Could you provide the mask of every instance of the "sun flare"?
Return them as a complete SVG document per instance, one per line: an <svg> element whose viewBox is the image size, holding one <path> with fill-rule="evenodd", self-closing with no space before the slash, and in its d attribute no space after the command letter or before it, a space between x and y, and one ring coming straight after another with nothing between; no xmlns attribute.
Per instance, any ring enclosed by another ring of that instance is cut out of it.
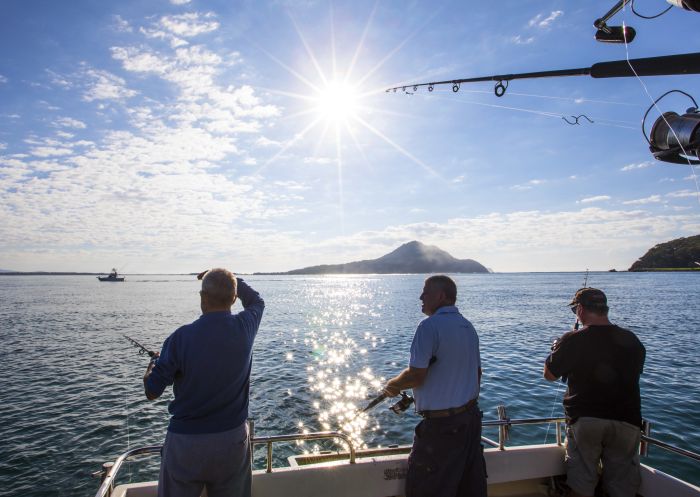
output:
<svg viewBox="0 0 700 497"><path fill-rule="evenodd" d="M315 100L315 107L320 117L328 121L341 122L355 116L357 112L358 102L358 93L352 86L346 83L337 81L332 81L319 93Z"/></svg>

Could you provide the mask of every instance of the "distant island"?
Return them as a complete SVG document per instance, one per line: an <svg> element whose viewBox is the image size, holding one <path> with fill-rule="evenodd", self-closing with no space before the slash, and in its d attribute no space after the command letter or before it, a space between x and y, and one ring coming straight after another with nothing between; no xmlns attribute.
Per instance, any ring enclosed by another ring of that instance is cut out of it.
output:
<svg viewBox="0 0 700 497"><path fill-rule="evenodd" d="M700 235L684 238L680 238L667 242L659 244L648 250L646 254L635 262L628 270L637 272L644 271L700 271Z"/></svg>
<svg viewBox="0 0 700 497"><path fill-rule="evenodd" d="M399 247L393 251L377 259L357 261L341 264L313 266L275 274L294 275L345 274L417 274L440 273L489 273L488 269L476 261L469 259L457 259L445 251L435 246L426 245L417 241L412 241ZM258 274L271 274L269 273L254 273Z"/></svg>

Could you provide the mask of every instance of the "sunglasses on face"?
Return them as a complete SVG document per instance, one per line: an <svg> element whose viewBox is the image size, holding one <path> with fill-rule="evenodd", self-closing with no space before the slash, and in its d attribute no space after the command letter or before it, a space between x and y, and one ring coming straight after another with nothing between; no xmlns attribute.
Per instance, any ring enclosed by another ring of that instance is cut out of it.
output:
<svg viewBox="0 0 700 497"><path fill-rule="evenodd" d="M572 313L576 314L577 312L578 304L575 305L570 308L572 312Z"/></svg>

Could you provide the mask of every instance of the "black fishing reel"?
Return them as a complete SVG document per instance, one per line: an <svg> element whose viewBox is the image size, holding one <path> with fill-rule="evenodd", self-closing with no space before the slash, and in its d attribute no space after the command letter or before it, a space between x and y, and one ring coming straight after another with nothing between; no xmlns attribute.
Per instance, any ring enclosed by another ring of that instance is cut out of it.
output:
<svg viewBox="0 0 700 497"><path fill-rule="evenodd" d="M403 390L400 394L402 398L389 408L396 414L400 414L407 410L414 402L414 398L410 396Z"/></svg>
<svg viewBox="0 0 700 497"><path fill-rule="evenodd" d="M642 130L654 158L660 161L678 164L688 164L695 165L700 164L700 126L700 113L697 103L693 97L687 93L679 90L671 90L660 97L649 107L644 116L642 123ZM680 93L688 97L693 103L693 107L688 108L685 114L680 115L673 111L665 112L655 121L648 138L645 129L645 124L648 113L659 101L671 93Z"/></svg>

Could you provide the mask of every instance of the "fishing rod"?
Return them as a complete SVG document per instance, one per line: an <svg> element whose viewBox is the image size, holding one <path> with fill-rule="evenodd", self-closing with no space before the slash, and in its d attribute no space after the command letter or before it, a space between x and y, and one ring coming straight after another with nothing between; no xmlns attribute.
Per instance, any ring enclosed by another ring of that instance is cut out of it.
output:
<svg viewBox="0 0 700 497"><path fill-rule="evenodd" d="M590 67L522 73L493 75L488 76L411 84L388 88L386 92L401 90L405 92L407 88L412 88L414 93L420 87L426 87L431 93L436 85L452 85L452 92L458 92L462 83L470 83L490 81L496 81L494 92L496 96L501 97L505 94L509 81L519 79L528 79L588 75L596 79L604 78L673 75L700 74L700 52L665 56L619 60L595 63Z"/></svg>
<svg viewBox="0 0 700 497"><path fill-rule="evenodd" d="M400 414L409 408L414 402L414 398L406 393L405 391L400 392L401 398L388 409L392 410L396 414ZM386 392L383 392L373 399L361 410L357 411L356 416L363 413L367 412L375 407L389 397Z"/></svg>
<svg viewBox="0 0 700 497"><path fill-rule="evenodd" d="M148 349L142 345L142 344L126 335L122 335L131 342L133 346L139 349L139 355L143 355L147 354L151 358L151 362L154 362L158 357L158 353Z"/></svg>
<svg viewBox="0 0 700 497"><path fill-rule="evenodd" d="M589 270L587 267L585 274L584 280L582 288L587 288L587 283L589 275ZM576 317L576 321L574 326L574 330L578 330L580 326L578 315Z"/></svg>

